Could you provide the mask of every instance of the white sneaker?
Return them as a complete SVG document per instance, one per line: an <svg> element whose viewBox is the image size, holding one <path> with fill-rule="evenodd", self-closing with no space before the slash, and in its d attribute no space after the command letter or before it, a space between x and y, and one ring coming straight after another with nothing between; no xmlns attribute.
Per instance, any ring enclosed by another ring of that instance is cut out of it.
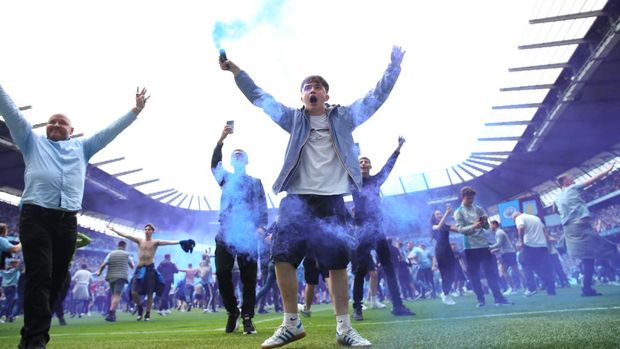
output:
<svg viewBox="0 0 620 349"><path fill-rule="evenodd" d="M267 349L280 347L305 337L306 334L302 325L301 320L298 325L294 327L290 326L282 325L278 327L272 336L264 341L261 346L261 349Z"/></svg>
<svg viewBox="0 0 620 349"><path fill-rule="evenodd" d="M449 305L455 305L456 303L452 298L450 295L446 295L442 293L441 295L442 301L444 304Z"/></svg>
<svg viewBox="0 0 620 349"><path fill-rule="evenodd" d="M337 343L344 346L359 347L368 347L372 346L371 342L364 338L354 329L350 327L346 332L340 333L336 332Z"/></svg>
<svg viewBox="0 0 620 349"><path fill-rule="evenodd" d="M370 308L373 309L382 309L386 308L386 305L380 302L377 298L373 298L370 303Z"/></svg>
<svg viewBox="0 0 620 349"><path fill-rule="evenodd" d="M461 295L458 291L454 291L453 293L452 291L452 296L455 297L460 297Z"/></svg>
<svg viewBox="0 0 620 349"><path fill-rule="evenodd" d="M298 304L298 311L303 317L307 317L305 318L311 317L311 311L309 310L305 310L307 309L304 304Z"/></svg>
<svg viewBox="0 0 620 349"><path fill-rule="evenodd" d="M513 289L509 287L504 293L503 291L503 295L506 296L512 295L514 293Z"/></svg>
<svg viewBox="0 0 620 349"><path fill-rule="evenodd" d="M536 294L537 292L536 290L532 291L530 291L526 289L524 293L523 292L524 297L530 297Z"/></svg>

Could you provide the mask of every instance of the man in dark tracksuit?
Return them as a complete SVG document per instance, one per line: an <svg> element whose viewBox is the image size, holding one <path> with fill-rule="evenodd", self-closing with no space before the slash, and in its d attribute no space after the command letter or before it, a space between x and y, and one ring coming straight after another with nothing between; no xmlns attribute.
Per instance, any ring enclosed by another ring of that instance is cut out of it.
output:
<svg viewBox="0 0 620 349"><path fill-rule="evenodd" d="M211 168L215 178L222 190L219 221L220 228L216 238L215 262L216 266L219 291L228 314L228 319L225 331L229 333L237 329L237 321L240 315L243 320L244 334L255 334L256 330L252 322L256 300L257 265L259 237L263 239L268 221L267 205L264 190L260 180L246 174L245 170L248 163L247 153L239 149L233 151L231 158L231 163L234 168L233 174L227 171L221 166L223 141L232 131L232 127L227 125L224 129L220 138L214 150L211 163ZM241 314L239 311L233 285L232 272L235 256L239 267L241 280L243 284Z"/></svg>
<svg viewBox="0 0 620 349"><path fill-rule="evenodd" d="M370 160L362 156L359 161L361 173L363 178L361 192L353 188L352 193L355 206L355 213L354 218L357 229L358 246L354 253L352 258L354 278L353 295L354 320L363 320L362 305L364 279L373 263L370 253L372 249L376 250L378 258L384 269L393 306L392 313L396 315L415 315L403 305L393 265L391 261L389 245L382 229L382 218L380 188L391 172L400 153L400 149L405 141L404 137L399 137L398 146L381 170L376 175L372 176L368 173L372 167Z"/></svg>

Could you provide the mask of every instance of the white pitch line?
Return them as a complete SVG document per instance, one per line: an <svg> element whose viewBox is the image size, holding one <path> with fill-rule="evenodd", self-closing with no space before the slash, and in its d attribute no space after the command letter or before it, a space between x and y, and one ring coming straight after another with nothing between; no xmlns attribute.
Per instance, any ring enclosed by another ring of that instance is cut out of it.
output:
<svg viewBox="0 0 620 349"><path fill-rule="evenodd" d="M390 321L370 322L366 321L360 322L355 322L356 327L370 325L380 325L408 323L425 322L441 320L452 320L475 319L532 315L580 312L598 311L619 310L620 306L612 306L610 307L594 307L565 309L547 310L524 312L501 313L495 314L486 314L465 316L419 319L406 319ZM164 334L187 333L214 332L223 332L223 328L219 329L189 329L185 330L181 329L153 331L121 331L99 332L66 333L60 334L52 334L51 338L71 336L99 336L103 335L110 336L119 336L145 334ZM273 317L275 318L263 319L254 323L263 323L281 319L281 317ZM311 327L331 327L335 324L316 324ZM0 336L0 339L17 338L17 334L10 336ZM330 310L332 308L324 308L315 312Z"/></svg>

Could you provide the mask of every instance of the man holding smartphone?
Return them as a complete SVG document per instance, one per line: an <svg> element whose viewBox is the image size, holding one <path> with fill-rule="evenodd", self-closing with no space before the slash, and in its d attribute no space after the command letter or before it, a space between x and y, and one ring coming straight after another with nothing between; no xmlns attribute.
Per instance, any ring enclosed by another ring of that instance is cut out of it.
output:
<svg viewBox="0 0 620 349"><path fill-rule="evenodd" d="M466 186L461 189L461 193L462 205L454 212L454 218L458 232L464 234L464 251L472 286L478 301L477 307L482 307L486 305L484 294L481 284L480 271L480 267L484 268L484 273L495 300L495 305L513 305L503 295L499 286L498 279L499 279L496 260L490 251L488 242L485 235L485 231L489 228L488 217L485 210L473 203L476 192L472 187Z"/></svg>

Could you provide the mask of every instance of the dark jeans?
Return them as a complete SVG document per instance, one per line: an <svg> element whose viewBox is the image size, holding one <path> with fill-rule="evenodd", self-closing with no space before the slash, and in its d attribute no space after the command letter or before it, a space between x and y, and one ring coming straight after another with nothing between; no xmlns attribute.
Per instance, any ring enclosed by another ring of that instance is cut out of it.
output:
<svg viewBox="0 0 620 349"><path fill-rule="evenodd" d="M450 245L437 245L435 249L435 254L437 261L437 266L440 272L441 277L442 281L442 290L445 295L449 295L453 284L455 280L456 263L457 263Z"/></svg>
<svg viewBox="0 0 620 349"><path fill-rule="evenodd" d="M548 294L552 295L555 294L555 286L550 258L547 247L532 247L525 245L522 252L523 256L523 266L526 271L525 275L526 279L527 287L529 291L535 291L537 288L533 273L534 271L539 276L546 288Z"/></svg>
<svg viewBox="0 0 620 349"><path fill-rule="evenodd" d="M370 238L362 240L354 252L352 260L353 262L354 281L353 290L353 308L361 308L362 304L364 279L368 271L369 262L371 249L375 249L379 261L383 267L388 285L388 287L392 301L394 307L398 307L403 305L399 289L394 267L391 260L390 249L387 241L383 236L377 240Z"/></svg>
<svg viewBox="0 0 620 349"><path fill-rule="evenodd" d="M17 286L9 286L7 287L3 287L3 292L5 296L5 302L0 313L0 316L6 316L8 322L16 315L14 312L14 307L18 298L17 295Z"/></svg>
<svg viewBox="0 0 620 349"><path fill-rule="evenodd" d="M164 310L168 310L172 305L172 301L170 298L170 292L172 281L165 281L161 297L160 298L159 309L160 311Z"/></svg>
<svg viewBox="0 0 620 349"><path fill-rule="evenodd" d="M257 261L256 256L252 256L246 253L234 253L234 249L216 241L215 260L219 290L224 306L228 313L234 313L238 312L238 302L233 285L232 272L235 256L239 267L241 281L243 285L242 297L243 299L241 313L243 317L253 317L256 300L257 266Z"/></svg>
<svg viewBox="0 0 620 349"><path fill-rule="evenodd" d="M256 298L256 302L260 302L262 307L264 304L264 298L270 290L276 286L276 282L275 265L270 261L269 265L266 278L264 280L263 284L261 288L257 293Z"/></svg>
<svg viewBox="0 0 620 349"><path fill-rule="evenodd" d="M464 251L468 268L468 272L473 289L479 302L484 302L485 300L481 284L480 269L482 267L487 280L488 285L491 290L495 300L500 300L504 299L499 286L498 279L499 279L497 265L495 258L490 252L489 248L478 248L476 249L466 249Z"/></svg>
<svg viewBox="0 0 620 349"><path fill-rule="evenodd" d="M569 282L565 273L558 253L555 253L550 255L551 265L552 263L554 275L558 277L561 286L570 286Z"/></svg>
<svg viewBox="0 0 620 349"><path fill-rule="evenodd" d="M49 334L52 312L52 307L58 297L66 278L69 265L76 247L77 229L77 221L75 213L53 210L34 205L26 204L22 207L20 219L20 238L22 245L24 261L26 267L25 278L24 303L24 324L21 330L21 335L26 344L36 338L40 338L46 342L49 341Z"/></svg>
<svg viewBox="0 0 620 349"><path fill-rule="evenodd" d="M69 271L67 271L67 275L65 281L62 286L61 290L59 292L58 297L53 305L52 312L56 315L58 319L64 318L64 302L67 295L68 289L69 291L71 281L71 277Z"/></svg>

